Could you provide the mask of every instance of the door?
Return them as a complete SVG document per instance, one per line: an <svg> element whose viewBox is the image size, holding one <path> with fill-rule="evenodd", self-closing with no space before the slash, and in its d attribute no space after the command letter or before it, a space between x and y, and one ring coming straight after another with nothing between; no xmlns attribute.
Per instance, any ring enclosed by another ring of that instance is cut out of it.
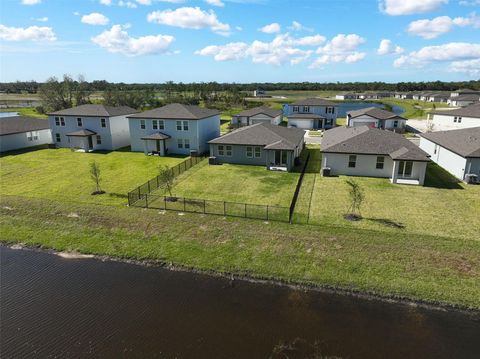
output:
<svg viewBox="0 0 480 359"><path fill-rule="evenodd" d="M288 152L286 151L278 150L276 151L275 152L275 165L278 166L286 166L287 164L287 160Z"/></svg>
<svg viewBox="0 0 480 359"><path fill-rule="evenodd" d="M92 136L88 136L88 148L89 150L93 149L93 141Z"/></svg>
<svg viewBox="0 0 480 359"><path fill-rule="evenodd" d="M398 172L398 176L401 178L409 178L412 176L413 162L411 161L400 161L399 164Z"/></svg>

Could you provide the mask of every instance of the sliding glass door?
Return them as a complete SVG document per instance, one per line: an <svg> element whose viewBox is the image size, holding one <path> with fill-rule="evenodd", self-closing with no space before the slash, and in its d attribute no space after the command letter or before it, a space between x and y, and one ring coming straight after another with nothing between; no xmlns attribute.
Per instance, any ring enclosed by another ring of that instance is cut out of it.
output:
<svg viewBox="0 0 480 359"><path fill-rule="evenodd" d="M413 162L411 161L400 161L399 163L398 172L398 176L401 178L409 178L412 176Z"/></svg>

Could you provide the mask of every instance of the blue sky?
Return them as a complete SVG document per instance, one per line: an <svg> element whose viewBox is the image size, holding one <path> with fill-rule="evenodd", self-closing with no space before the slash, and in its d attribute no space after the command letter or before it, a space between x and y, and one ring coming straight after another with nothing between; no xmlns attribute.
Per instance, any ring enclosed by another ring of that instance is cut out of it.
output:
<svg viewBox="0 0 480 359"><path fill-rule="evenodd" d="M312 81L319 82L463 80L480 79L480 0L268 0L1 0L0 11L0 81L31 80L43 81L50 76L62 76L65 72L74 76L81 74L88 80L104 79L117 82L211 81L228 82L283 82Z"/></svg>

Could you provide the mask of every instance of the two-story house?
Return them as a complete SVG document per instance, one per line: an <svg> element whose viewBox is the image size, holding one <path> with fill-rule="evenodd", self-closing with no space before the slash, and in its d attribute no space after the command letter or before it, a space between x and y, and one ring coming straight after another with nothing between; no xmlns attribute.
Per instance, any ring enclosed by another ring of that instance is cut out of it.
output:
<svg viewBox="0 0 480 359"><path fill-rule="evenodd" d="M293 127L307 130L310 129L328 129L336 126L336 120L338 112L338 106L336 103L319 98L311 98L299 101L287 106L288 127Z"/></svg>
<svg viewBox="0 0 480 359"><path fill-rule="evenodd" d="M143 152L147 155L157 155L164 156L168 154L180 154L189 155L193 153L201 154L209 151L208 141L212 140L220 135L220 114L218 110L209 109L191 105L186 105L175 103L158 108L135 114L128 116L130 133L131 151Z"/></svg>
<svg viewBox="0 0 480 359"><path fill-rule="evenodd" d="M115 150L130 145L130 140L127 115L138 112L134 109L126 106L117 107L94 104L86 104L71 108L54 112L48 114L50 128L52 132L53 143L58 147L76 148L86 152L97 150Z"/></svg>

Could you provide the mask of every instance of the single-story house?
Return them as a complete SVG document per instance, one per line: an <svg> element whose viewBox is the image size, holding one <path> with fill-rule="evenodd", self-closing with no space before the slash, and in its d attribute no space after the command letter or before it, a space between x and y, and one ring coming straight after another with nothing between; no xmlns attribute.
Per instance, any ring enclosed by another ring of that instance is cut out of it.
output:
<svg viewBox="0 0 480 359"><path fill-rule="evenodd" d="M232 116L232 125L238 127L251 125L257 123L261 123L266 122L274 125L278 125L282 122L283 114L281 110L277 110L266 106L261 106L250 109L245 110L239 113Z"/></svg>
<svg viewBox="0 0 480 359"><path fill-rule="evenodd" d="M468 89L459 89L454 91L449 95L452 97L456 97L462 95L480 95L480 91L476 90Z"/></svg>
<svg viewBox="0 0 480 359"><path fill-rule="evenodd" d="M185 155L196 154L202 154L209 151L208 141L217 137L220 135L220 114L218 110L203 108L193 105L187 105L175 103L161 107L128 116L130 136L131 150L134 151L143 152L147 155L155 155L164 156L170 154L181 154Z"/></svg>
<svg viewBox="0 0 480 359"><path fill-rule="evenodd" d="M463 94L458 96L450 97L447 101L448 105L452 107L465 107L480 102L480 94Z"/></svg>
<svg viewBox="0 0 480 359"><path fill-rule="evenodd" d="M52 143L51 133L48 121L41 119L32 118L23 116L13 116L0 118L0 152L3 152L22 149Z"/></svg>
<svg viewBox="0 0 480 359"><path fill-rule="evenodd" d="M347 112L347 127L353 127L365 125L374 128L385 129L397 132L404 132L405 130L407 119L400 116L392 112L373 107Z"/></svg>
<svg viewBox="0 0 480 359"><path fill-rule="evenodd" d="M115 150L130 145L130 139L127 115L139 112L127 106L122 106L116 107L97 104L85 104L71 108L49 113L49 122L52 133L54 144L59 147L75 148L87 152L98 150Z"/></svg>
<svg viewBox="0 0 480 359"><path fill-rule="evenodd" d="M298 158L304 146L304 130L293 128L287 128L266 123L260 123L240 128L210 141L210 156L214 157L216 163L228 163L254 165L263 165L270 170L278 170L291 171L295 164L295 159Z"/></svg>
<svg viewBox="0 0 480 359"><path fill-rule="evenodd" d="M449 110L441 110L431 111L428 115L428 122L429 120L433 131L435 131L436 128L448 130L477 127L480 126L480 102L466 107L457 109Z"/></svg>
<svg viewBox="0 0 480 359"><path fill-rule="evenodd" d="M433 132L422 134L420 140L420 148L429 154L432 160L456 177L463 181L467 180L467 175L473 174L480 178L480 127L445 131Z"/></svg>
<svg viewBox="0 0 480 359"><path fill-rule="evenodd" d="M370 128L366 126L358 127L338 127L325 132L322 141L322 174L340 175L390 178L391 183L423 185L425 177L427 163L430 161L427 153L401 135L393 132Z"/></svg>
<svg viewBox="0 0 480 359"><path fill-rule="evenodd" d="M338 110L338 105L334 102L333 102L319 98L308 98L310 99L301 100L288 105L286 109L288 120L288 127L293 127L307 130L312 129L328 129L336 126L336 121Z"/></svg>
<svg viewBox="0 0 480 359"><path fill-rule="evenodd" d="M341 94L338 94L334 97L338 100L357 100L358 98L357 94L351 93L345 93Z"/></svg>

